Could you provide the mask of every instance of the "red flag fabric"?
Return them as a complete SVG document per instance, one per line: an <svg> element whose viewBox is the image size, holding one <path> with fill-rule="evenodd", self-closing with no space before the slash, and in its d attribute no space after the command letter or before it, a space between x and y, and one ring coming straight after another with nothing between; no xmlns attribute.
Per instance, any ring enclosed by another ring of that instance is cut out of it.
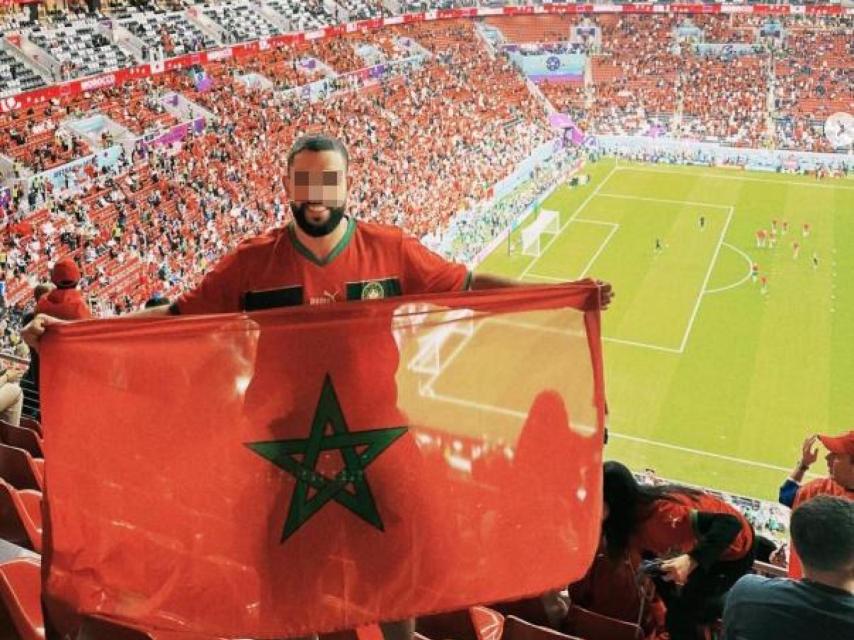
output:
<svg viewBox="0 0 854 640"><path fill-rule="evenodd" d="M599 542L604 405L597 286L588 283L377 300L243 314L77 323L50 330L42 343L42 404L46 466L45 587L49 614L62 627L83 613L154 629L224 637L274 638L345 629L541 593L582 577Z"/></svg>

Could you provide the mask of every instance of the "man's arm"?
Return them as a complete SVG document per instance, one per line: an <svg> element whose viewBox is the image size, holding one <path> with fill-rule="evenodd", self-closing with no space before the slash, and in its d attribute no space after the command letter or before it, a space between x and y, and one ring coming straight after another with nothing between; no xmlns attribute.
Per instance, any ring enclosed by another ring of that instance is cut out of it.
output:
<svg viewBox="0 0 854 640"><path fill-rule="evenodd" d="M44 314L37 314L33 320L22 329L21 334L23 339L30 348L38 351L40 340L48 326L67 324L74 321L63 320ZM133 318L134 319L150 317L164 317L170 315L170 308L167 306L160 306L147 309L138 310L119 317L119 319Z"/></svg>
<svg viewBox="0 0 854 640"><path fill-rule="evenodd" d="M817 435L812 435L805 440L802 446L802 456L790 475L783 483L780 487L778 499L780 503L786 506L792 507L798 490L805 474L818 457L818 449L815 445L817 439Z"/></svg>
<svg viewBox="0 0 854 640"><path fill-rule="evenodd" d="M532 283L528 283L495 275L478 273L472 275L470 286L470 290L481 290L511 287L524 287L537 286ZM600 293L602 301L602 310L607 309L615 294L614 294L611 283L607 283L600 280L595 280L600 289Z"/></svg>

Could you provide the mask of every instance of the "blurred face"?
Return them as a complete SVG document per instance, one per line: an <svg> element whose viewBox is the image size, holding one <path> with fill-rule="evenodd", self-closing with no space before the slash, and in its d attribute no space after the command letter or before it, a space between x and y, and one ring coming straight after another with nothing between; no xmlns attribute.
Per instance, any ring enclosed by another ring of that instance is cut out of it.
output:
<svg viewBox="0 0 854 640"><path fill-rule="evenodd" d="M303 232L312 237L323 237L336 229L344 215L347 196L347 173L345 159L336 151L302 151L295 156L289 168L288 185L291 198L290 204L296 223Z"/></svg>
<svg viewBox="0 0 854 640"><path fill-rule="evenodd" d="M842 486L849 489L854 489L854 456L838 454L829 452L826 457L830 477L836 482Z"/></svg>

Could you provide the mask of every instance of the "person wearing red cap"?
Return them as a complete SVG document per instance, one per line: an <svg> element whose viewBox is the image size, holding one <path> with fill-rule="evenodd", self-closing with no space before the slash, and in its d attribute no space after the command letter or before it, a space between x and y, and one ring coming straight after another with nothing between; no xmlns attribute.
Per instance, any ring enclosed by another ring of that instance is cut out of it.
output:
<svg viewBox="0 0 854 640"><path fill-rule="evenodd" d="M81 276L79 269L72 259L66 258L56 262L51 272L51 279L56 288L37 302L36 309L36 314L46 314L64 320L79 320L90 319L92 315L77 286Z"/></svg>
<svg viewBox="0 0 854 640"><path fill-rule="evenodd" d="M818 449L814 446L817 439L829 451L825 457L828 467L828 476L816 479L802 486L797 487L791 505L793 509L819 495L830 495L854 500L854 429L838 436L818 435L808 438L804 443L802 459L796 471L781 488L781 498L785 487L791 482L797 483L818 457ZM793 578L801 578L803 573L801 563L795 548L791 547L789 567L789 576Z"/></svg>

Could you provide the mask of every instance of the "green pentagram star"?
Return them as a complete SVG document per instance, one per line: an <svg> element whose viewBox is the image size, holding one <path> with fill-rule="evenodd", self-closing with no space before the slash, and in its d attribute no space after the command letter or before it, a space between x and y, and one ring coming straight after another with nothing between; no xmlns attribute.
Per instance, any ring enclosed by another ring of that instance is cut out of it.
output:
<svg viewBox="0 0 854 640"><path fill-rule="evenodd" d="M408 430L405 426L350 432L330 376L326 375L308 438L246 443L248 448L292 475L297 481L291 500L282 536L282 542L291 536L329 501L334 500L379 530L385 530L365 475L365 469L384 451ZM332 479L316 471L321 451L340 450L345 466ZM326 434L326 426L331 426L332 434ZM309 488L316 493L309 498ZM352 484L352 491L347 488Z"/></svg>

